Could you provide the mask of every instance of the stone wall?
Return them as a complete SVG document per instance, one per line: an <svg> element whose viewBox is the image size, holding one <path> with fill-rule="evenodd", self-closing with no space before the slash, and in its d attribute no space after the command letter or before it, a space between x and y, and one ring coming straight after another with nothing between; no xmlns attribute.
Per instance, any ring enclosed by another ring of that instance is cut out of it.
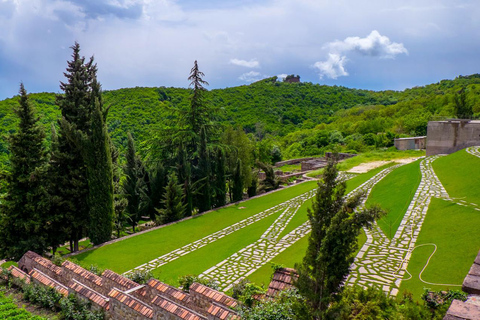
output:
<svg viewBox="0 0 480 320"><path fill-rule="evenodd" d="M480 145L480 121L476 120L452 120L448 121L429 121L427 128L427 140L426 155L428 156L440 154L449 154L468 147Z"/></svg>
<svg viewBox="0 0 480 320"><path fill-rule="evenodd" d="M425 149L426 147L426 136L421 136L423 137L418 137L398 138L394 139L394 145L397 149L398 150L412 150Z"/></svg>

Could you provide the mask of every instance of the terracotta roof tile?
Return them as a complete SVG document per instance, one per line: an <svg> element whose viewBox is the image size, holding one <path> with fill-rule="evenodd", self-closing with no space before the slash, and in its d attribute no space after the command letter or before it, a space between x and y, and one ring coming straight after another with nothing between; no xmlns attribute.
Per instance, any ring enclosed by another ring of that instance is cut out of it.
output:
<svg viewBox="0 0 480 320"><path fill-rule="evenodd" d="M207 311L209 314L213 316L222 320L231 320L240 319L240 318L237 313L232 310L225 307L214 302L210 306Z"/></svg>
<svg viewBox="0 0 480 320"><path fill-rule="evenodd" d="M112 271L107 269L103 272L102 277L108 278L109 279L115 282L121 286L127 288L127 290L130 289L134 288L139 286L139 284L127 278Z"/></svg>
<svg viewBox="0 0 480 320"><path fill-rule="evenodd" d="M62 269L62 268L54 264L49 260L38 255L39 254L34 254L36 255L33 259L35 262L54 273L58 275L61 275L63 270Z"/></svg>
<svg viewBox="0 0 480 320"><path fill-rule="evenodd" d="M82 296L83 296L91 301L96 304L109 311L109 307L108 298L95 291L91 289L74 279L73 279L68 283L68 287L70 288L78 294Z"/></svg>
<svg viewBox="0 0 480 320"><path fill-rule="evenodd" d="M20 269L12 265L7 269L10 271L12 276L19 279L25 279L25 283L30 283L30 276L26 273Z"/></svg>
<svg viewBox="0 0 480 320"><path fill-rule="evenodd" d="M152 300L152 303L162 309L182 319L189 320L201 320L206 319L195 312L188 309L179 305L172 301L158 295Z"/></svg>
<svg viewBox="0 0 480 320"><path fill-rule="evenodd" d="M80 277L88 280L94 283L99 286L102 286L102 278L87 270L67 260L65 260L62 265L64 268L69 270L73 272L79 276Z"/></svg>
<svg viewBox="0 0 480 320"><path fill-rule="evenodd" d="M276 271L273 276L270 284L266 294L267 297L272 298L279 293L279 292L293 287L293 282L298 276L295 269L287 268L281 268Z"/></svg>
<svg viewBox="0 0 480 320"><path fill-rule="evenodd" d="M218 303L226 306L232 308L238 305L238 302L234 299L225 294L198 283L194 282L190 287L190 290L203 295L213 300Z"/></svg>
<svg viewBox="0 0 480 320"><path fill-rule="evenodd" d="M130 295L123 292L116 288L114 288L109 292L109 297L113 298L139 313L144 316L148 318L153 318L153 310L147 305L146 304Z"/></svg>
<svg viewBox="0 0 480 320"><path fill-rule="evenodd" d="M156 279L150 279L146 285L154 289L159 292L162 296L167 296L175 299L181 301L188 301L189 297L186 293L179 289L168 285Z"/></svg>
<svg viewBox="0 0 480 320"><path fill-rule="evenodd" d="M63 295L66 296L68 295L68 291L67 287L66 287L55 280L46 275L40 271L34 268L30 271L29 276L30 274L31 278L36 280L46 286L53 288Z"/></svg>

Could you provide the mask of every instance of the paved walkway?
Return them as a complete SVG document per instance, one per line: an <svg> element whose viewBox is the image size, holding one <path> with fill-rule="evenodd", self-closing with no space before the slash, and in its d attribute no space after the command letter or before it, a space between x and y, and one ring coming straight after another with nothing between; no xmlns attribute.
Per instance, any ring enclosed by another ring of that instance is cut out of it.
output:
<svg viewBox="0 0 480 320"><path fill-rule="evenodd" d="M311 230L310 225L308 221L295 229L280 239L277 239L287 225L289 220L304 202L315 195L315 190L310 194L304 196L303 201L292 202L290 208L287 209L257 241L247 246L211 268L202 273L200 277L214 280L218 282L220 290L226 291L230 289L233 285L254 272L259 268L271 260L280 253L308 234ZM368 192L379 181L399 165L385 169L351 192L348 196L356 194L359 192Z"/></svg>
<svg viewBox="0 0 480 320"><path fill-rule="evenodd" d="M473 146L475 147L470 147L466 149L466 153L467 152L471 154L480 158L480 146Z"/></svg>
<svg viewBox="0 0 480 320"><path fill-rule="evenodd" d="M345 284L357 284L366 287L373 285L380 286L387 293L396 296L419 234L432 197L441 198L451 200L449 196L432 168L432 162L439 157L434 156L423 159L420 163L422 178L419 186L395 235L391 240L387 238L381 229L375 224L372 230L366 230L367 238L366 242L358 254L352 267L352 270Z"/></svg>
<svg viewBox="0 0 480 320"><path fill-rule="evenodd" d="M132 273L135 271L148 271L156 269L167 263L168 263L196 250L214 242L232 233L252 224L273 214L283 210L287 210L292 207L293 204L297 204L304 200L305 197L312 197L316 189L313 190L282 203L229 226L225 228L186 245L163 255L146 263L136 267L124 273L125 276ZM289 216L284 213L280 216L282 217Z"/></svg>

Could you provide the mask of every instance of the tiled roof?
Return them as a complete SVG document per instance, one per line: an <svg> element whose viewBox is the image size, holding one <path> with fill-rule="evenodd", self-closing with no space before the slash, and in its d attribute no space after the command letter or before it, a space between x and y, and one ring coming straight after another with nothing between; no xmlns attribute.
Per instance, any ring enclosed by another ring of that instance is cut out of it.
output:
<svg viewBox="0 0 480 320"><path fill-rule="evenodd" d="M109 309L109 307L108 298L89 288L74 279L73 279L68 283L68 287L70 288L80 295L83 296L98 305L107 310Z"/></svg>
<svg viewBox="0 0 480 320"><path fill-rule="evenodd" d="M109 293L109 297L110 297L116 300L134 310L144 316L148 318L153 318L153 310L144 303L130 295L126 294L118 289L117 288L113 288Z"/></svg>
<svg viewBox="0 0 480 320"><path fill-rule="evenodd" d="M54 264L49 260L38 255L36 255L36 257L32 259L40 265L58 275L59 275L63 272L62 268Z"/></svg>
<svg viewBox="0 0 480 320"><path fill-rule="evenodd" d="M152 303L170 313L182 319L189 320L200 320L205 319L205 318L199 315L194 312L187 309L169 300L158 295L153 299Z"/></svg>
<svg viewBox="0 0 480 320"><path fill-rule="evenodd" d="M212 303L208 309L207 312L211 315L222 320L231 320L240 319L240 318L236 312L218 304L214 303Z"/></svg>
<svg viewBox="0 0 480 320"><path fill-rule="evenodd" d="M24 272L20 269L12 265L7 269L11 272L11 274L12 276L19 279L25 279L25 283L30 283L30 276Z"/></svg>
<svg viewBox="0 0 480 320"><path fill-rule="evenodd" d="M32 251L27 251L24 255L24 257L26 257L30 259L34 259L38 257L42 257L36 253Z"/></svg>
<svg viewBox="0 0 480 320"><path fill-rule="evenodd" d="M186 293L179 289L175 288L163 283L156 279L150 279L147 285L152 288L160 292L164 296L166 295L180 301L185 301L189 299L189 297Z"/></svg>
<svg viewBox="0 0 480 320"><path fill-rule="evenodd" d="M107 278L115 282L121 286L126 288L129 289L139 286L139 284L131 280L112 271L107 269L103 272L102 277L103 277Z"/></svg>
<svg viewBox="0 0 480 320"><path fill-rule="evenodd" d="M65 260L62 265L64 268L69 270L75 273L81 277L86 279L94 283L99 286L102 286L102 278L87 270L67 260Z"/></svg>
<svg viewBox="0 0 480 320"><path fill-rule="evenodd" d="M233 308L234 307L238 304L236 300L232 298L225 294L198 283L194 282L190 287L190 290L205 296L220 304Z"/></svg>
<svg viewBox="0 0 480 320"><path fill-rule="evenodd" d="M278 294L280 291L288 289L293 287L293 283L294 279L298 277L297 273L294 269L286 268L282 268L277 270L274 274L271 282L267 291L266 296L271 298Z"/></svg>
<svg viewBox="0 0 480 320"><path fill-rule="evenodd" d="M30 274L31 278L35 279L44 285L53 288L63 295L66 296L68 295L68 289L63 285L46 275L40 271L34 268L30 271L29 276Z"/></svg>

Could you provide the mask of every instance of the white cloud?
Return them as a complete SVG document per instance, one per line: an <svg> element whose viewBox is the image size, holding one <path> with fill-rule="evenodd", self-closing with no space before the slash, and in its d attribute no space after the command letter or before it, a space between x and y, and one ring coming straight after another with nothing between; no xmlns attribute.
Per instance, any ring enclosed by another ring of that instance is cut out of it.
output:
<svg viewBox="0 0 480 320"><path fill-rule="evenodd" d="M260 72L252 71L245 73L240 76L239 79L246 82L252 82L257 81L262 79Z"/></svg>
<svg viewBox="0 0 480 320"><path fill-rule="evenodd" d="M373 30L366 38L354 37L348 37L342 41L337 40L324 46L334 53L339 53L339 54L352 51L357 52L364 55L383 58L393 58L397 55L403 53L408 54L407 50L402 43L391 42L387 36L382 36L377 30Z"/></svg>
<svg viewBox="0 0 480 320"><path fill-rule="evenodd" d="M332 79L336 79L341 76L347 76L348 74L344 66L347 60L346 56L341 56L338 54L333 53L329 53L329 58L325 61L321 62L317 62L314 64L314 68L318 69L321 80L325 76Z"/></svg>
<svg viewBox="0 0 480 320"><path fill-rule="evenodd" d="M259 68L260 66L260 62L255 59L251 59L250 61L242 60L235 58L230 60L230 63L235 65L250 68Z"/></svg>
<svg viewBox="0 0 480 320"><path fill-rule="evenodd" d="M277 74L278 79L282 80L282 81L289 75L285 74L279 74L278 76Z"/></svg>
<svg viewBox="0 0 480 320"><path fill-rule="evenodd" d="M354 37L348 37L342 41L336 40L325 45L324 48L329 50L327 61L319 61L314 64L314 68L318 70L320 78L321 79L325 76L332 79L336 79L341 76L348 76L348 73L345 68L345 65L348 59L346 55L352 52L357 53L365 56L381 58L388 58L393 59L396 55L409 53L402 43L391 42L387 36L382 36L377 30L373 30L366 38Z"/></svg>

